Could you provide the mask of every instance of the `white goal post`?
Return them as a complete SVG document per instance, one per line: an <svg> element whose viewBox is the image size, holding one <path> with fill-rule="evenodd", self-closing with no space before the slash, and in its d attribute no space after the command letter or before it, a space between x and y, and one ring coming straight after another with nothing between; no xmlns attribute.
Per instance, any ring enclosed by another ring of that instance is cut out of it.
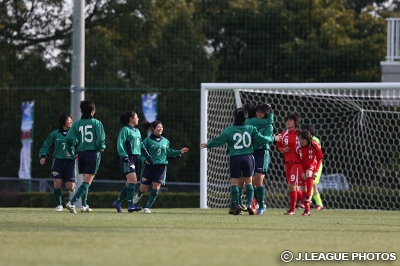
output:
<svg viewBox="0 0 400 266"><path fill-rule="evenodd" d="M316 136L320 138L325 158L323 172L319 186L325 207L333 209L399 209L400 151L400 83L391 83L201 83L201 124L200 143L206 142L219 135L223 129L232 124L234 109L246 103L271 103L275 117L274 134L282 132L285 128L285 118L291 112L298 112L301 116L303 124L314 124L316 131ZM200 150L200 208L228 208L230 201L230 188L228 162L225 146ZM283 169L283 158L272 143L270 153L271 158L268 172L265 177L266 197L267 208L288 208L288 201L286 181Z"/></svg>

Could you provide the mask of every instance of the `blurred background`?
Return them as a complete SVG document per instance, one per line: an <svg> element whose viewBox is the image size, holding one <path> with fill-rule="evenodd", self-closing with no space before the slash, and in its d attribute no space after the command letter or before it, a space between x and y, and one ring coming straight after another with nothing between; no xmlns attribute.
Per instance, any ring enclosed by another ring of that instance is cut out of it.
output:
<svg viewBox="0 0 400 266"><path fill-rule="evenodd" d="M86 0L85 17L85 98L93 100L96 105L95 117L104 123L107 148L103 154L97 180L126 180L120 173L116 145L117 134L122 126L119 121L120 113L132 109L138 113L140 120L144 120L141 98L142 94L157 93L157 118L164 123L164 136L170 140L172 149L187 147L191 150L180 159L171 161L168 167L167 182L181 182L192 183L194 191L199 189L200 97L200 83L246 82L269 83L320 82L381 82L381 62L386 60L386 44L387 18L400 17L400 2L384 0L175 0ZM43 166L39 164L38 152L48 134L57 128L58 114L71 111L71 73L73 0L34 0L30 1L0 0L0 107L2 118L0 137L0 177L11 181L7 184L0 182L0 190L16 186L10 182L17 178L20 166L22 102L35 101L33 130L31 178L48 178L50 174L50 162ZM101 190L120 190L120 184L115 189L107 182ZM146 137L144 129L141 136Z"/></svg>

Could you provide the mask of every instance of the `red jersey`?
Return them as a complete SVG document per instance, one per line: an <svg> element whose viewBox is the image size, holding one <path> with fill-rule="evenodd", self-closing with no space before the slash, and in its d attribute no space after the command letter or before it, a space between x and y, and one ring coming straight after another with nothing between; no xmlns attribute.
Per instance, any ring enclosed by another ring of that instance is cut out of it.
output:
<svg viewBox="0 0 400 266"><path fill-rule="evenodd" d="M285 163L300 163L299 153L298 155L297 151L300 146L300 144L298 138L298 131L297 129L293 130L286 129L281 133L282 137L282 140L276 143L276 145L279 151L282 151L285 147L289 147L289 152L285 152L284 155L284 159Z"/></svg>
<svg viewBox="0 0 400 266"><path fill-rule="evenodd" d="M322 151L319 145L314 141L312 141L312 146L310 145L306 146L302 146L298 149L298 153L300 158L300 162L302 167L304 171L309 170L313 170L313 172L318 172L319 169L322 163L323 156Z"/></svg>

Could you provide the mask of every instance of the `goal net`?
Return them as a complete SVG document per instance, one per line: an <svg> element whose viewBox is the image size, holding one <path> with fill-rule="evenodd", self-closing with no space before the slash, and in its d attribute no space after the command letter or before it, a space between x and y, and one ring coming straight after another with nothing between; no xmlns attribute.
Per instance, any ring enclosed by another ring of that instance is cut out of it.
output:
<svg viewBox="0 0 400 266"><path fill-rule="evenodd" d="M233 123L233 110L247 103L271 103L275 116L274 131L275 135L286 129L285 119L290 112L298 112L301 116L303 124L313 124L316 130L316 136L320 139L324 155L322 176L318 187L325 207L333 209L379 209L392 210L400 208L399 184L400 172L400 83L318 83L258 84L254 83L240 84L203 83L201 94L201 142L205 142L218 136L225 128ZM200 173L201 187L200 208L229 208L230 200L230 185L227 146L201 150ZM288 192L284 169L283 155L271 143L269 170L265 177L266 201L267 208L286 208L289 204Z"/></svg>

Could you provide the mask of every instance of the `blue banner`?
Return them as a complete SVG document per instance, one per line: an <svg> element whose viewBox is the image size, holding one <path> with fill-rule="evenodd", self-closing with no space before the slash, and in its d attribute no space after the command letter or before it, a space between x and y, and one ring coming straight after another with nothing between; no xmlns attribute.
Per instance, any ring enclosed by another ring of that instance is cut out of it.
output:
<svg viewBox="0 0 400 266"><path fill-rule="evenodd" d="M155 93L153 94L142 94L142 109L146 120L151 123L157 119L157 94Z"/></svg>
<svg viewBox="0 0 400 266"><path fill-rule="evenodd" d="M31 150L33 134L34 112L34 102L22 102L22 113L21 134L21 138L22 146L20 156L20 166L18 174L19 178L24 179L31 179Z"/></svg>

